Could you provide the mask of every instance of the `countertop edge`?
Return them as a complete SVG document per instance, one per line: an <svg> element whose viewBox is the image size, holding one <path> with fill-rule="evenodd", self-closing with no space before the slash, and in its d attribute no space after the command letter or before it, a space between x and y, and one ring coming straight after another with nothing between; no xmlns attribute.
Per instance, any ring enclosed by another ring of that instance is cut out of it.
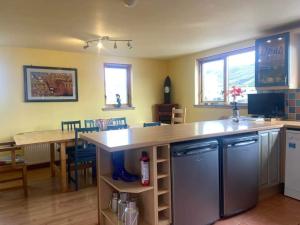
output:
<svg viewBox="0 0 300 225"><path fill-rule="evenodd" d="M100 143L88 137L83 134L80 137L85 140L95 145L99 148L105 150L109 152L123 151L127 150L131 150L141 148L146 148L148 147L161 145L168 144L185 141L200 139L215 138L213 137L224 136L228 136L238 134L246 133L255 132L273 129L280 129L285 127L287 126L284 124L274 124L270 125L267 125L262 127L250 128L243 130L227 131L209 134L206 134L196 135L192 137L180 138L176 138L165 141L147 142L138 143L134 144L120 146L114 147L110 147Z"/></svg>

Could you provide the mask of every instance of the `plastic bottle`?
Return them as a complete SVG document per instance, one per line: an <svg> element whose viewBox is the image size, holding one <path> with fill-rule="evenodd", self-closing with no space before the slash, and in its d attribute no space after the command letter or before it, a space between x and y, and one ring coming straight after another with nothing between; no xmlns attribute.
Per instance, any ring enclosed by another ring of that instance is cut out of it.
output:
<svg viewBox="0 0 300 225"><path fill-rule="evenodd" d="M127 206L128 197L128 193L120 193L120 198L118 202L118 219L121 220L123 219L123 217L125 209Z"/></svg>
<svg viewBox="0 0 300 225"><path fill-rule="evenodd" d="M112 212L117 213L118 211L118 199L119 201L118 197L118 193L114 192L112 196L111 205Z"/></svg>
<svg viewBox="0 0 300 225"><path fill-rule="evenodd" d="M149 186L150 184L149 166L149 162L150 160L148 155L147 152L143 151L142 154L141 159L140 157L141 169L141 184L144 186Z"/></svg>
<svg viewBox="0 0 300 225"><path fill-rule="evenodd" d="M139 214L138 210L136 206L136 202L135 201L132 201L128 202L128 203L124 213L124 225L138 225L138 218Z"/></svg>

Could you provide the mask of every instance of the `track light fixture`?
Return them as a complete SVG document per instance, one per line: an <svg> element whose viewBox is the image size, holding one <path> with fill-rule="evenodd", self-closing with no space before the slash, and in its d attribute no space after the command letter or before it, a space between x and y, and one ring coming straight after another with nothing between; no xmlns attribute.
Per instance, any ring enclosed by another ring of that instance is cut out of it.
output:
<svg viewBox="0 0 300 225"><path fill-rule="evenodd" d="M100 49L103 48L103 43L107 41L110 42L114 42L114 49L116 49L118 48L117 44L119 43L117 42L127 42L127 45L128 49L132 49L132 40L114 39L113 39L108 36L100 36L98 39L88 40L83 47L83 49L88 49L89 47L96 46Z"/></svg>

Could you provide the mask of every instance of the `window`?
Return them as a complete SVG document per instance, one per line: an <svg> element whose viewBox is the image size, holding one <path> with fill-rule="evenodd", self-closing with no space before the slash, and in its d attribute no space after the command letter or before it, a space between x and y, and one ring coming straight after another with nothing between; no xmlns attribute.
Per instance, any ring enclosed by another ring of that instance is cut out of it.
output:
<svg viewBox="0 0 300 225"><path fill-rule="evenodd" d="M116 99L116 95L119 94L120 96L122 106L127 106L131 107L131 65L125 64L104 64L104 68L105 90L105 105L108 106L112 106L116 104L117 104Z"/></svg>
<svg viewBox="0 0 300 225"><path fill-rule="evenodd" d="M228 104L232 101L231 97L226 94L233 86L240 87L245 91L243 97L238 97L237 100L238 103L247 103L247 94L254 93L256 92L255 85L255 53L254 48L248 48L244 49L198 60L199 72L198 87L197 89L199 93L195 93L200 97L196 100L196 104L208 104L212 103L221 104Z"/></svg>

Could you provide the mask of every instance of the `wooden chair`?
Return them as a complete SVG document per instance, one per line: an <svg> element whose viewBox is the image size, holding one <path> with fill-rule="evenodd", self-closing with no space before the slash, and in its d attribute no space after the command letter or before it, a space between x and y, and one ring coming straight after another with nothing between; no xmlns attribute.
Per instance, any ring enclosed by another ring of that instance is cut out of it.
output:
<svg viewBox="0 0 300 225"><path fill-rule="evenodd" d="M75 128L75 150L73 151L69 151L68 154L68 158L67 162L68 166L68 177L69 181L74 183L75 184L76 192L79 188L79 177L78 175L79 169L86 169L88 165L91 165L93 173L93 177L96 177L96 146L88 143L79 139L79 134L81 133L94 132L99 132L99 128L97 127L93 127L95 128ZM71 165L74 165L74 177L71 176Z"/></svg>
<svg viewBox="0 0 300 225"><path fill-rule="evenodd" d="M0 159L0 183L10 183L16 181L22 181L22 184L20 185L7 188L1 190L13 189L18 188L23 188L24 192L25 197L26 196L28 195L27 182L27 167L24 160L18 159L16 155L16 151L21 149L20 148L15 146L14 142L9 142L5 143L0 143L0 153L6 152L10 152L11 156L7 159L3 160ZM21 176L16 177L12 178L2 178L4 177L2 174L12 173L10 172L20 172Z"/></svg>
<svg viewBox="0 0 300 225"><path fill-rule="evenodd" d="M85 129L86 128L93 128L97 127L95 120L84 120Z"/></svg>
<svg viewBox="0 0 300 225"><path fill-rule="evenodd" d="M81 121L79 120L75 121L62 121L61 124L61 130L64 131L64 130L71 131L75 130L75 128L81 128Z"/></svg>
<svg viewBox="0 0 300 225"><path fill-rule="evenodd" d="M161 126L161 122L151 122L147 123L145 123L144 122L143 127L150 127L157 126Z"/></svg>
<svg viewBox="0 0 300 225"><path fill-rule="evenodd" d="M186 110L185 106L183 109L176 109L174 106L172 109L172 114L171 123L172 125L176 124L185 123L186 117Z"/></svg>

